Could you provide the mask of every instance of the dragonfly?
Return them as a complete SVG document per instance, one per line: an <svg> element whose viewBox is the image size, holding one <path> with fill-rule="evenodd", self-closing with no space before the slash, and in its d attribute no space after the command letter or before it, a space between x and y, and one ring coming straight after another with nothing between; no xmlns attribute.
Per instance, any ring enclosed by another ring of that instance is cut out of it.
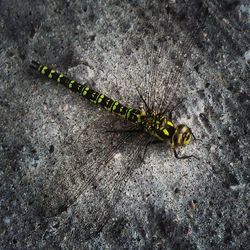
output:
<svg viewBox="0 0 250 250"><path fill-rule="evenodd" d="M138 107L132 107L123 104L118 100L112 98L93 88L86 82L81 83L68 77L54 69L54 68L33 60L30 66L32 69L52 80L78 94L86 100L112 114L119 120L125 121L128 125L126 129L115 128L106 130L107 133L114 134L113 139L119 134L119 138L113 144L102 157L86 161L82 166L74 170L69 170L70 179L74 179L72 186L69 189L65 183L65 190L62 183L63 178L60 175L60 182L56 179L51 181L51 186L49 186L41 202L42 212L46 218L58 217L67 212L80 199L84 204L83 208L77 214L82 220L81 224L86 233L85 237L86 239L101 231L114 212L114 209L119 198L127 181L134 171L142 165L148 148L151 144L161 144L173 151L176 158L181 160L190 159L199 159L194 155L180 155L177 150L190 144L192 140L197 140L190 127L185 124L175 124L173 120L173 115L174 109L169 103L174 101L177 102L176 108L182 103L173 96L179 91L184 65L194 43L192 38L186 36L176 53L173 57L168 49L163 45L157 47L151 43L144 51L150 51L145 57L145 65L146 69L139 69L139 71L143 71L145 83L149 86L145 94L136 85L136 91L141 103ZM172 63L170 67L163 73L164 77L161 77L161 73L159 60L163 60L162 55L166 56ZM117 159L118 152L125 152L127 157ZM162 78L159 84L159 78ZM63 174L67 175L67 171Z"/></svg>
<svg viewBox="0 0 250 250"><path fill-rule="evenodd" d="M180 124L175 126L172 120L172 114L171 110L168 116L165 114L167 110L154 110L151 106L150 108L143 97L139 92L139 95L145 106L138 109L130 108L125 106L118 101L112 99L103 94L96 91L92 89L88 84L84 83L79 83L74 80L72 80L62 74L57 72L53 69L39 63L35 61L32 61L31 68L38 70L41 74L46 76L65 86L74 92L78 93L85 98L93 103L118 116L121 118L130 122L134 125L140 130L145 132L153 137L160 142L170 142L174 152L175 157L179 159L185 159L195 157L194 155L184 156L179 156L177 153L176 148L182 146L188 145L190 143L192 136L195 138L191 130L188 126L184 124Z"/></svg>

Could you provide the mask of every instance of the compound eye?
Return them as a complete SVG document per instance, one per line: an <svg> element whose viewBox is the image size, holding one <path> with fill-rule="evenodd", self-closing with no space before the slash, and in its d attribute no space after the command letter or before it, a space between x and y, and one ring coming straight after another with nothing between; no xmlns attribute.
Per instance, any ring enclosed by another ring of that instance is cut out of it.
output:
<svg viewBox="0 0 250 250"><path fill-rule="evenodd" d="M182 138L184 140L188 139L187 138L187 133L183 133Z"/></svg>
<svg viewBox="0 0 250 250"><path fill-rule="evenodd" d="M185 134L185 137L183 139L185 144L188 144L191 138L191 135L189 134Z"/></svg>

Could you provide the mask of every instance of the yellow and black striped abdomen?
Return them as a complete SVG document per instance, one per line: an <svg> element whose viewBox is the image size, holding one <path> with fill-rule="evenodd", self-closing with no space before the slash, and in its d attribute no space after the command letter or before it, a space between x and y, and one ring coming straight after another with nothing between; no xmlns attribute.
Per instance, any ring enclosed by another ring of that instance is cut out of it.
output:
<svg viewBox="0 0 250 250"><path fill-rule="evenodd" d="M139 123L141 119L140 113L141 112L135 109L129 108L114 100L90 88L86 83L82 84L79 83L66 77L62 74L57 72L53 69L47 67L36 62L32 61L31 68L38 70L41 74L45 75L49 78L54 80L62 84L73 91L78 93L82 96L88 100L110 112L118 115L124 119L132 122L133 123Z"/></svg>

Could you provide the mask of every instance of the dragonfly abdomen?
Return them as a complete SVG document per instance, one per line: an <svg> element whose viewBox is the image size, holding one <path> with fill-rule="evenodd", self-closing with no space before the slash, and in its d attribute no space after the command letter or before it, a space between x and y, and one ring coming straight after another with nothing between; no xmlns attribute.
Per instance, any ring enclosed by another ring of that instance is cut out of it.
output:
<svg viewBox="0 0 250 250"><path fill-rule="evenodd" d="M135 109L126 107L119 102L108 97L107 96L92 89L86 83L82 84L79 83L66 77L61 73L56 72L55 70L44 65L42 65L32 60L31 68L38 70L41 74L45 75L49 78L54 80L62 84L73 91L78 93L85 98L95 104L103 108L109 112L113 113L119 116L124 119L129 121L133 123L139 123L141 120L140 111Z"/></svg>

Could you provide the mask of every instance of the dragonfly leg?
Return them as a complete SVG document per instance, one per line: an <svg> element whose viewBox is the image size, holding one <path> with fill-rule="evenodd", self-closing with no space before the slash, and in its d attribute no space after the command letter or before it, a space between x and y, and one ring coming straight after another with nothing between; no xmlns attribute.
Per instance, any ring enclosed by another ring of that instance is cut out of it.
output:
<svg viewBox="0 0 250 250"><path fill-rule="evenodd" d="M201 141L203 140L201 139L196 138L192 131L191 132L192 136L194 140Z"/></svg>
<svg viewBox="0 0 250 250"><path fill-rule="evenodd" d="M143 153L141 157L141 161L144 162L144 158L146 154L147 150L149 146L150 145L162 143L164 142L157 140L151 140L149 141L148 141L144 149Z"/></svg>
<svg viewBox="0 0 250 250"><path fill-rule="evenodd" d="M188 159L193 157L194 158L198 160L200 159L194 155L187 155L189 156L185 155L182 156L178 155L178 154L175 148L173 149L175 157L178 159Z"/></svg>

